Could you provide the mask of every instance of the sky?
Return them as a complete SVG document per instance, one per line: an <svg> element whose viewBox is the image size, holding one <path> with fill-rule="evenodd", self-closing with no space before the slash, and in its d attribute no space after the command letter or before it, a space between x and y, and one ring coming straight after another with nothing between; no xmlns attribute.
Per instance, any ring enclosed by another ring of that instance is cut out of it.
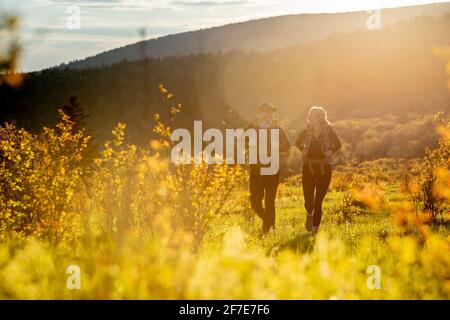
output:
<svg viewBox="0 0 450 320"><path fill-rule="evenodd" d="M38 70L85 57L142 40L141 30L145 30L145 38L155 38L166 35L266 17L290 14L332 12L342 12L377 9L438 2L422 0L327 0L167 0L97 0L87 1L65 0L0 0L0 16L5 13L15 13L20 19L19 33L23 48L20 69L24 71ZM80 21L79 29L67 26L76 26L75 21Z"/></svg>

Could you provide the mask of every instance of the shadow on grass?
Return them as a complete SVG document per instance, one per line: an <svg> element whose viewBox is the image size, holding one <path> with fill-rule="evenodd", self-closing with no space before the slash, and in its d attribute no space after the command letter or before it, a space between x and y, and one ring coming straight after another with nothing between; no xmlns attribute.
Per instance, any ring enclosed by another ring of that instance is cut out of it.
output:
<svg viewBox="0 0 450 320"><path fill-rule="evenodd" d="M303 233L299 234L294 238L287 241L279 245L279 250L288 249L295 251L297 253L304 253L311 252L314 247L315 241L315 236L311 233L307 233L306 231Z"/></svg>

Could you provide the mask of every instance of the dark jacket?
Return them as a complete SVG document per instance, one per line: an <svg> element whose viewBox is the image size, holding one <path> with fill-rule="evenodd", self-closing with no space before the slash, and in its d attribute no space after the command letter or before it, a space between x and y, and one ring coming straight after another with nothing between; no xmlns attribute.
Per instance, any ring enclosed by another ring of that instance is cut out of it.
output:
<svg viewBox="0 0 450 320"><path fill-rule="evenodd" d="M324 159L328 156L324 152L324 138L323 134L317 138L311 135L311 140L309 145L309 149L307 150L308 158L313 159ZM332 153L334 153L341 149L341 142L334 130L333 127L329 127L328 134L329 134L328 138L329 150ZM303 152L307 146L308 129L304 129L300 134L297 139L295 145Z"/></svg>
<svg viewBox="0 0 450 320"><path fill-rule="evenodd" d="M279 129L279 152L286 152L291 148L291 144L284 129L279 125L278 120L274 119L271 126L265 129ZM250 174L260 175L260 167L270 167L270 165L254 164L250 164ZM255 119L246 126L245 130L252 128L257 130L264 129L260 127L258 119ZM268 133L268 152L270 155L270 130ZM260 146L258 144L258 151ZM258 155L258 162L259 160L259 153ZM247 142L246 145L248 147Z"/></svg>

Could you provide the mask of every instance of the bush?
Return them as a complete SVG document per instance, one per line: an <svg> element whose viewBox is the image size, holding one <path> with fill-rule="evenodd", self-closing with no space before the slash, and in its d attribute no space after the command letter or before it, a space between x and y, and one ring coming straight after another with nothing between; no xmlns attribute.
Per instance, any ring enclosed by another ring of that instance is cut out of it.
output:
<svg viewBox="0 0 450 320"><path fill-rule="evenodd" d="M69 210L69 204L73 197L82 173L81 161L83 151L86 147L89 139L80 128L76 133L73 129L74 125L63 112L59 111L60 119L55 128L44 128L42 132L37 135L33 135L23 129L19 129L13 124L6 124L0 128L0 239L4 240L8 234L23 240L26 236L32 236L54 242L60 242L67 234L64 230L69 227L74 218Z"/></svg>
<svg viewBox="0 0 450 320"><path fill-rule="evenodd" d="M0 159L0 240L11 237L19 238L19 242L24 242L28 236L56 244L64 240L65 244L84 236L104 236L119 240L131 232L168 238L179 232L189 233L197 246L211 226L210 219L221 213L224 206L228 204L233 190L241 185L245 176L243 168L226 164L211 166L205 165L171 166L168 159L161 157L168 145L163 142L153 141L149 150L125 143L125 124L118 124L112 131L114 139L105 143L104 150L94 159L89 176L83 175L82 156L89 140L82 129L76 130L66 114L60 111L60 122L52 129L46 128L37 136L10 124L0 127Z"/></svg>
<svg viewBox="0 0 450 320"><path fill-rule="evenodd" d="M337 223L341 223L350 222L355 216L360 215L363 211L358 205L353 195L352 190L345 190L340 192L337 201L333 207L332 206L332 211L334 215L334 219Z"/></svg>
<svg viewBox="0 0 450 320"><path fill-rule="evenodd" d="M448 199L440 191L438 178L450 170L450 120L441 114L437 117L440 124L438 128L440 135L438 144L436 148L428 148L421 164L421 170L419 176L415 178L408 178L406 182L406 188L415 207L416 213L424 213L430 215L430 221L435 223L443 219L443 214L449 209L448 204Z"/></svg>

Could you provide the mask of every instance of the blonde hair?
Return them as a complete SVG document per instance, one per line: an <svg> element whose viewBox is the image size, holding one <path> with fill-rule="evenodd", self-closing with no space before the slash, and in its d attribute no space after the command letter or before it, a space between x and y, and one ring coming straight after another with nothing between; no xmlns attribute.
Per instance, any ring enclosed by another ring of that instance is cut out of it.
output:
<svg viewBox="0 0 450 320"><path fill-rule="evenodd" d="M327 113L324 108L316 106L312 106L314 107L311 107L308 114L308 118L307 121L309 125L310 123L310 118L312 113L314 112L320 114L321 118L321 122L322 128L326 128L328 126L332 126L327 117Z"/></svg>

